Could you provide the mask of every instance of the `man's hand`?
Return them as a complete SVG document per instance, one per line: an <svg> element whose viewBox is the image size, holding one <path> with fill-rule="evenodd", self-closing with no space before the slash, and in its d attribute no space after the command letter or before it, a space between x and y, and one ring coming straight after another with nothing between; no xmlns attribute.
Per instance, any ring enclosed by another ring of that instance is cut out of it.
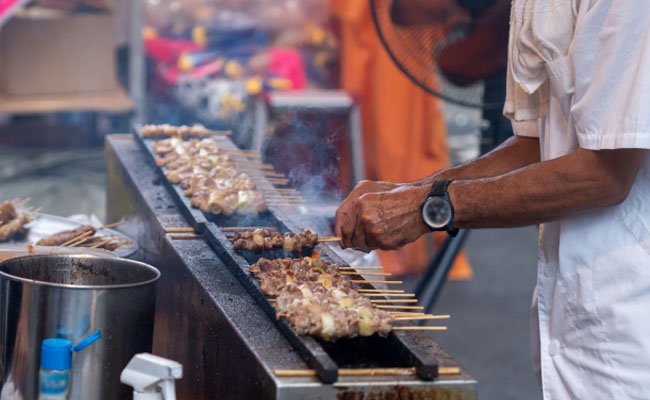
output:
<svg viewBox="0 0 650 400"><path fill-rule="evenodd" d="M342 203L337 210L336 214L335 233L337 236L341 236L341 226L343 221L353 207L355 202L362 196L367 193L376 193L389 191L399 186L398 184L380 181L371 181L366 180L359 182Z"/></svg>
<svg viewBox="0 0 650 400"><path fill-rule="evenodd" d="M392 250L414 241L429 230L422 219L420 205L425 199L429 191L428 186L398 186L392 190L379 192L370 192L357 197L345 215L337 213L337 232L342 238L342 248L349 247L364 251L378 249Z"/></svg>

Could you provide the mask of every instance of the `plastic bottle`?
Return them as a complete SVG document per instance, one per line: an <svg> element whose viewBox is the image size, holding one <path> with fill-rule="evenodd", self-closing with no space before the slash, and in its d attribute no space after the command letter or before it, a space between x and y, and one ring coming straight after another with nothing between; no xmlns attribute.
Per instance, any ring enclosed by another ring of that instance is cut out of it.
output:
<svg viewBox="0 0 650 400"><path fill-rule="evenodd" d="M51 338L43 340L41 348L41 353L39 379L39 400L64 400L68 399L70 383L70 372L71 364L72 344L68 339Z"/></svg>

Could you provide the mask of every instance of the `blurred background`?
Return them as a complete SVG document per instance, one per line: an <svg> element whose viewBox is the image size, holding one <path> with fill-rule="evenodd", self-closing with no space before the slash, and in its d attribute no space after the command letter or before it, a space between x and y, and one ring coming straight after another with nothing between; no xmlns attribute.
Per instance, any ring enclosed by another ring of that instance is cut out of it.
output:
<svg viewBox="0 0 650 400"><path fill-rule="evenodd" d="M104 221L106 206L106 167L103 154L103 137L110 133L129 133L133 123L204 124L207 128L233 130L232 139L242 148L260 150L265 162L272 163L308 199L310 213L327 221L357 181L368 179L402 182L420 179L438 170L469 161L493 146L484 132L494 129L494 122L481 107L467 107L436 98L415 84L395 65L376 32L368 0L55 0L9 1L0 1L0 200L29 197L47 213L63 216L86 213ZM453 315L447 332L434 338L478 379L481 399L529 399L542 398L530 368L528 314L536 273L536 228L473 232L454 261L435 310ZM445 236L427 237L398 251L373 254L388 272L402 276L415 288ZM442 77L437 82L443 92L450 83ZM476 84L482 94L485 83Z"/></svg>

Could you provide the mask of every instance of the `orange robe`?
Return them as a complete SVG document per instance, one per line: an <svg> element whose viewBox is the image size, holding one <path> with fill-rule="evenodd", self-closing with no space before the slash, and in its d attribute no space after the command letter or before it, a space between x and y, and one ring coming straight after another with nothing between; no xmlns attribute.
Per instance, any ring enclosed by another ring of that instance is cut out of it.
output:
<svg viewBox="0 0 650 400"><path fill-rule="evenodd" d="M366 174L367 179L395 182L402 182L420 179L450 165L446 137L445 121L441 101L427 93L410 81L395 65L381 43L373 23L368 0L331 0L332 10L340 25L342 40L342 87L361 104ZM397 251L382 251L378 252L382 264L387 271L396 274L418 274L423 272L430 258L428 242L429 237L423 237ZM450 275L462 278L471 276L471 269L465 256L461 253ZM440 242L446 233L436 237L436 242Z"/></svg>

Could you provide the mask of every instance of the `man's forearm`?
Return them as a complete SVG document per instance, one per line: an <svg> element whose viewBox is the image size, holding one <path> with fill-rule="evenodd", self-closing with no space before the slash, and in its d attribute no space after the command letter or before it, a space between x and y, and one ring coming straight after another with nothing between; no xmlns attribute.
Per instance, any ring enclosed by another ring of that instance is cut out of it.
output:
<svg viewBox="0 0 650 400"><path fill-rule="evenodd" d="M519 137L515 136L510 138L494 150L475 160L457 167L441 171L421 180L408 183L412 185L424 185L429 186L437 179L472 179L489 178L505 174L506 173L540 161L539 144L539 140L535 138Z"/></svg>
<svg viewBox="0 0 650 400"><path fill-rule="evenodd" d="M589 211L601 207L612 205L624 200L633 182L645 154L645 150L631 149L595 152L581 149L575 153L552 160L536 163L496 177L472 180L459 180L452 183L449 188L450 197L455 210L454 226L460 228L494 228L533 225Z"/></svg>

